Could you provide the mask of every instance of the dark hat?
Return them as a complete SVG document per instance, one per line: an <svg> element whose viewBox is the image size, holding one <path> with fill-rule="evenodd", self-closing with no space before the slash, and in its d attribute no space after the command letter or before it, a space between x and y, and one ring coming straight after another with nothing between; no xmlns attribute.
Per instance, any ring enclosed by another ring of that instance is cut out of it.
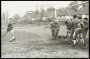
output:
<svg viewBox="0 0 90 59"><path fill-rule="evenodd" d="M78 17L78 19L82 19L82 17Z"/></svg>
<svg viewBox="0 0 90 59"><path fill-rule="evenodd" d="M65 21L65 25L66 24L69 22Z"/></svg>
<svg viewBox="0 0 90 59"><path fill-rule="evenodd" d="M84 20L88 21L88 18L86 17L85 16Z"/></svg>
<svg viewBox="0 0 90 59"><path fill-rule="evenodd" d="M73 18L76 18L77 16L78 15L73 15Z"/></svg>

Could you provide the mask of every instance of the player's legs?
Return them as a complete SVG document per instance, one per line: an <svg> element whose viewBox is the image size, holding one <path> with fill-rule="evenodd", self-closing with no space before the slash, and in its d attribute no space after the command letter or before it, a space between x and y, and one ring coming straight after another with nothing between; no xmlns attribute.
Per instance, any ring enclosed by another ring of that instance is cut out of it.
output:
<svg viewBox="0 0 90 59"><path fill-rule="evenodd" d="M70 34L70 42L72 42L73 38L74 30L76 30L72 28Z"/></svg>
<svg viewBox="0 0 90 59"><path fill-rule="evenodd" d="M80 28L76 28L75 31L74 39L72 40L76 40L76 39L78 35L79 33L79 36L82 31L82 29Z"/></svg>
<svg viewBox="0 0 90 59"><path fill-rule="evenodd" d="M56 29L54 33L55 39L57 39L58 35L59 29Z"/></svg>
<svg viewBox="0 0 90 59"><path fill-rule="evenodd" d="M86 46L86 35L87 31L83 31L82 36L83 34L84 43L83 41L85 48Z"/></svg>
<svg viewBox="0 0 90 59"><path fill-rule="evenodd" d="M12 39L10 39L10 43L11 42L15 40L14 33L13 29L12 28L11 33Z"/></svg>
<svg viewBox="0 0 90 59"><path fill-rule="evenodd" d="M81 28L76 28L75 30L75 34L73 40L74 46L77 42L78 44L78 39L75 38L79 37L77 36L81 34L82 30Z"/></svg>
<svg viewBox="0 0 90 59"><path fill-rule="evenodd" d="M53 40L54 38L54 31L51 27L52 37Z"/></svg>

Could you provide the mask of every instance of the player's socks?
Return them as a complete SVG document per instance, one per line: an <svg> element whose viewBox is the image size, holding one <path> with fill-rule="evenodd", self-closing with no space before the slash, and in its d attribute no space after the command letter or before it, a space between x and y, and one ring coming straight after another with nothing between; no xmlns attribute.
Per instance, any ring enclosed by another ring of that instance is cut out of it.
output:
<svg viewBox="0 0 90 59"><path fill-rule="evenodd" d="M15 38L13 34L12 39L13 37L13 41L15 41Z"/></svg>
<svg viewBox="0 0 90 59"><path fill-rule="evenodd" d="M15 39L14 35L12 35L12 39L9 41L11 42L15 41Z"/></svg>
<svg viewBox="0 0 90 59"><path fill-rule="evenodd" d="M13 42L13 39L10 39L10 42Z"/></svg>
<svg viewBox="0 0 90 59"><path fill-rule="evenodd" d="M15 38L12 40L15 41Z"/></svg>
<svg viewBox="0 0 90 59"><path fill-rule="evenodd" d="M76 44L76 40L73 40L73 44L75 45Z"/></svg>

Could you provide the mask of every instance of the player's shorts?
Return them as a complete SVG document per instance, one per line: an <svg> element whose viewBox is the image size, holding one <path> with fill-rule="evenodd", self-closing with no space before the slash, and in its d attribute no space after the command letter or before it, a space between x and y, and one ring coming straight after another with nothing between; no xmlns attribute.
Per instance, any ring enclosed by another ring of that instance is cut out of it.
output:
<svg viewBox="0 0 90 59"><path fill-rule="evenodd" d="M14 34L13 28L11 31L12 35Z"/></svg>
<svg viewBox="0 0 90 59"><path fill-rule="evenodd" d="M7 32L11 34L13 37L14 33L13 29L8 30L7 28Z"/></svg>

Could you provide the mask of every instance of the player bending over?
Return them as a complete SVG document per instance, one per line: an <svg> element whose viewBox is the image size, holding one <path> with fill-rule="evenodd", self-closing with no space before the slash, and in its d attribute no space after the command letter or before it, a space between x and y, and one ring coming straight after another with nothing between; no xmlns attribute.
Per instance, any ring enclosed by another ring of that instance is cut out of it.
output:
<svg viewBox="0 0 90 59"><path fill-rule="evenodd" d="M15 40L13 28L13 24L15 23L13 23L11 18L10 17L9 22L7 28L7 30L5 34L4 33L3 37L10 32L11 32L12 38L11 37L10 42L16 41Z"/></svg>

